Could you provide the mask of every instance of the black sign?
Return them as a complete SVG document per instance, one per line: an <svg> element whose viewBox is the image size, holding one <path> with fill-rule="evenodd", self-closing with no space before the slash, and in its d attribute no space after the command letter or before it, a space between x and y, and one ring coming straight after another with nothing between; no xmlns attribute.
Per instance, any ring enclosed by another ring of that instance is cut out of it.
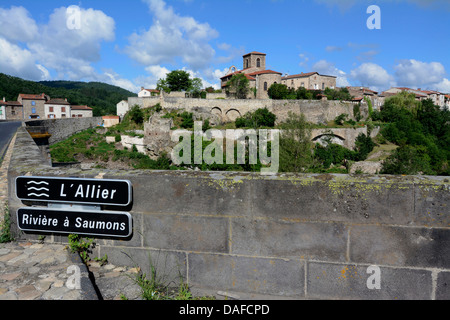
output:
<svg viewBox="0 0 450 320"><path fill-rule="evenodd" d="M128 206L131 202L132 196L131 183L126 180L87 179L71 178L36 177L16 177L16 195L20 200L65 203L100 205L107 205Z"/></svg>
<svg viewBox="0 0 450 320"><path fill-rule="evenodd" d="M50 209L31 208L20 208L17 212L17 218L19 229L23 231L44 232L53 233L74 234L78 234L94 236L101 236L125 238L129 237L132 232L132 219L129 213L108 212L100 211L77 211Z"/></svg>

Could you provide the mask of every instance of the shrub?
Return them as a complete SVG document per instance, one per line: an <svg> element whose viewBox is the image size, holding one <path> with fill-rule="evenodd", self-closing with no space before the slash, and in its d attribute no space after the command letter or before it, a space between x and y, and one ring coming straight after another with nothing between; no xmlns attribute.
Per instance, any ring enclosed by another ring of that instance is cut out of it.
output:
<svg viewBox="0 0 450 320"><path fill-rule="evenodd" d="M274 127L276 119L276 116L266 108L262 109L259 109L254 112L247 113L244 117L240 117L236 119L235 123L237 128L249 127L251 128L270 127Z"/></svg>

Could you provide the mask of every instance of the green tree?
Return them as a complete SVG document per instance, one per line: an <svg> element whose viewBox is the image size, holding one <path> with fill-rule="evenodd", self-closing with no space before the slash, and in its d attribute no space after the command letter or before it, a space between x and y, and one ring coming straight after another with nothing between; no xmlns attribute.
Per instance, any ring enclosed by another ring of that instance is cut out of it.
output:
<svg viewBox="0 0 450 320"><path fill-rule="evenodd" d="M143 112L139 106L140 105L134 105L130 110L128 114L130 119L131 120L137 124L142 124L144 119L144 115Z"/></svg>
<svg viewBox="0 0 450 320"><path fill-rule="evenodd" d="M246 99L250 89L249 86L249 81L245 75L243 74L236 74L228 81L227 85L227 90L229 93L233 93L235 94L237 99Z"/></svg>
<svg viewBox="0 0 450 320"><path fill-rule="evenodd" d="M280 138L279 170L282 172L306 172L313 165L313 144L311 141L311 128L303 114L299 115L291 112L288 114L288 118L285 123L280 124L281 133Z"/></svg>
<svg viewBox="0 0 450 320"><path fill-rule="evenodd" d="M245 115L236 119L235 123L237 128L249 127L251 128L270 127L274 127L276 119L276 116L266 108L262 108L264 109L259 109L254 112L249 112Z"/></svg>
<svg viewBox="0 0 450 320"><path fill-rule="evenodd" d="M404 145L394 151L394 153L385 160L381 172L383 174L397 174L414 175L419 173L426 174L435 174L431 167L431 160L427 152L426 147L422 146L416 146Z"/></svg>
<svg viewBox="0 0 450 320"><path fill-rule="evenodd" d="M167 92L165 93L170 93L171 91L171 90L168 84L166 79L159 79L157 82L156 89L160 91Z"/></svg>
<svg viewBox="0 0 450 320"><path fill-rule="evenodd" d="M192 89L192 87L193 83L191 78L190 77L189 73L183 70L175 70L166 75L166 81L168 88L169 86L170 91L188 91Z"/></svg>
<svg viewBox="0 0 450 320"><path fill-rule="evenodd" d="M287 99L288 96L290 92L287 86L283 84L282 84L275 83L271 85L268 90L268 94L269 98L276 100Z"/></svg>
<svg viewBox="0 0 450 320"><path fill-rule="evenodd" d="M310 100L313 99L313 96L311 92L305 88L303 87L299 87L296 91L296 99L306 99Z"/></svg>

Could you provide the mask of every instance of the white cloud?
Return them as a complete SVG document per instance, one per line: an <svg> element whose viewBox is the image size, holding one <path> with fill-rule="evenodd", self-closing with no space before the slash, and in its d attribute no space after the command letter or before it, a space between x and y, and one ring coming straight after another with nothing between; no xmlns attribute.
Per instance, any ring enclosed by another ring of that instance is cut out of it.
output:
<svg viewBox="0 0 450 320"><path fill-rule="evenodd" d="M39 36L33 42L27 43L30 49L41 63L47 67L55 70L60 78L68 78L74 80L93 77L97 73L91 64L100 60L101 41L113 41L115 37L114 31L115 27L115 21L100 10L88 9L79 8L80 12L80 23L78 28L72 29L67 27L67 8L62 7L54 10L54 12L50 15L48 24L42 26L39 31Z"/></svg>
<svg viewBox="0 0 450 320"><path fill-rule="evenodd" d="M435 90L439 91L443 93L449 93L450 95L450 80L446 78L444 78L444 79L435 85Z"/></svg>
<svg viewBox="0 0 450 320"><path fill-rule="evenodd" d="M28 11L23 7L17 7L13 6L9 9L0 8L0 36L2 36L6 39L12 41L18 41L25 42L33 40L38 34L38 28L36 22L32 18Z"/></svg>
<svg viewBox="0 0 450 320"><path fill-rule="evenodd" d="M208 23L201 23L190 17L183 17L174 12L173 8L169 6L162 0L146 0L147 3L153 16L153 24L147 31L140 33L133 33L129 38L129 46L126 47L125 51L132 59L143 65L158 65L166 63L174 64L179 58L191 68L195 70L199 70L207 67L215 55L215 51L208 42L218 36L218 32L212 28Z"/></svg>
<svg viewBox="0 0 450 320"><path fill-rule="evenodd" d="M32 53L29 50L23 49L16 45L11 43L0 36L0 72L24 78L28 80L45 80L49 79L49 74L47 69L41 65L37 64L36 63Z"/></svg>
<svg viewBox="0 0 450 320"><path fill-rule="evenodd" d="M308 63L310 59L309 58L306 54L302 53L300 54L299 55L299 56L301 60L301 63L300 61L299 66L306 67L307 67Z"/></svg>
<svg viewBox="0 0 450 320"><path fill-rule="evenodd" d="M115 72L111 69L103 71L105 72L101 75L99 75L97 81L99 81L107 83L128 90L128 91L137 93L138 92L140 88L131 81L127 79L122 78Z"/></svg>
<svg viewBox="0 0 450 320"><path fill-rule="evenodd" d="M343 50L343 48L338 46L328 46L324 49L328 52L338 52Z"/></svg>
<svg viewBox="0 0 450 320"><path fill-rule="evenodd" d="M374 63L363 63L358 67L350 72L350 77L361 85L363 86L367 86L376 91L382 91L388 89L393 86L395 86L395 82L394 77L387 72L384 68Z"/></svg>
<svg viewBox="0 0 450 320"><path fill-rule="evenodd" d="M350 83L348 82L347 75L345 72L339 69L332 63L325 60L321 60L314 64L314 65L312 69L320 74L335 76L337 77L336 81L336 85L337 87L341 87L350 86Z"/></svg>
<svg viewBox="0 0 450 320"><path fill-rule="evenodd" d="M400 60L398 64L394 67L396 76L398 80L398 84L402 86L421 87L431 86L442 81L446 73L444 67L441 63L437 62L432 62L428 63L419 61L412 59L407 60Z"/></svg>

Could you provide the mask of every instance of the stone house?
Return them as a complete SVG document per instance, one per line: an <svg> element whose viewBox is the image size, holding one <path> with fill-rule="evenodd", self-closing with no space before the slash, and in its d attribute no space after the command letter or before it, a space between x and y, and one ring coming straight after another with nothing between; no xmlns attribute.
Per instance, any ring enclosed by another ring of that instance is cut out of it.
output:
<svg viewBox="0 0 450 320"><path fill-rule="evenodd" d="M39 95L25 94L19 94L17 101L23 106L23 120L36 119L45 119L45 103L51 98L43 93Z"/></svg>
<svg viewBox="0 0 450 320"><path fill-rule="evenodd" d="M354 100L358 100L362 101L367 98L371 101L373 109L376 110L380 110L384 102L384 99L383 99L378 96L378 92L377 92L366 87L355 87L349 86L345 88L347 88L350 94L350 95L354 97Z"/></svg>
<svg viewBox="0 0 450 320"><path fill-rule="evenodd" d="M83 106L75 105L71 105L73 106L70 106L71 113L71 117L74 118L88 118L93 117L93 109L85 105Z"/></svg>
<svg viewBox="0 0 450 320"><path fill-rule="evenodd" d="M141 87L141 91L138 93L138 97L147 97L158 96L160 93L160 91L155 89L146 89L143 87Z"/></svg>
<svg viewBox="0 0 450 320"><path fill-rule="evenodd" d="M321 75L317 72L310 72L308 73L301 73L299 74L286 76L281 78L281 83L286 85L289 89L297 89L301 87L305 88L309 90L325 90L327 87L331 89L336 89L336 77L327 75Z"/></svg>
<svg viewBox="0 0 450 320"><path fill-rule="evenodd" d="M68 99L52 99L44 103L45 109L45 118L50 119L70 118L71 116L71 110L70 103L66 100Z"/></svg>
<svg viewBox="0 0 450 320"><path fill-rule="evenodd" d="M124 100L121 100L116 106L116 111L117 115L122 119L129 110L129 106L128 101Z"/></svg>
<svg viewBox="0 0 450 320"><path fill-rule="evenodd" d="M23 107L19 102L15 101L8 101L4 98L3 97L3 101L0 101L0 120L23 120Z"/></svg>
<svg viewBox="0 0 450 320"><path fill-rule="evenodd" d="M248 98L264 99L268 99L268 90L273 83L281 83L281 73L276 71L266 69L266 54L258 52L252 52L243 56L243 70L232 72L233 68L236 69L235 67L230 68L230 70L228 74L221 78L221 86L223 91L225 91L228 85L228 81L236 74L244 74L249 81L250 93L248 94Z"/></svg>

